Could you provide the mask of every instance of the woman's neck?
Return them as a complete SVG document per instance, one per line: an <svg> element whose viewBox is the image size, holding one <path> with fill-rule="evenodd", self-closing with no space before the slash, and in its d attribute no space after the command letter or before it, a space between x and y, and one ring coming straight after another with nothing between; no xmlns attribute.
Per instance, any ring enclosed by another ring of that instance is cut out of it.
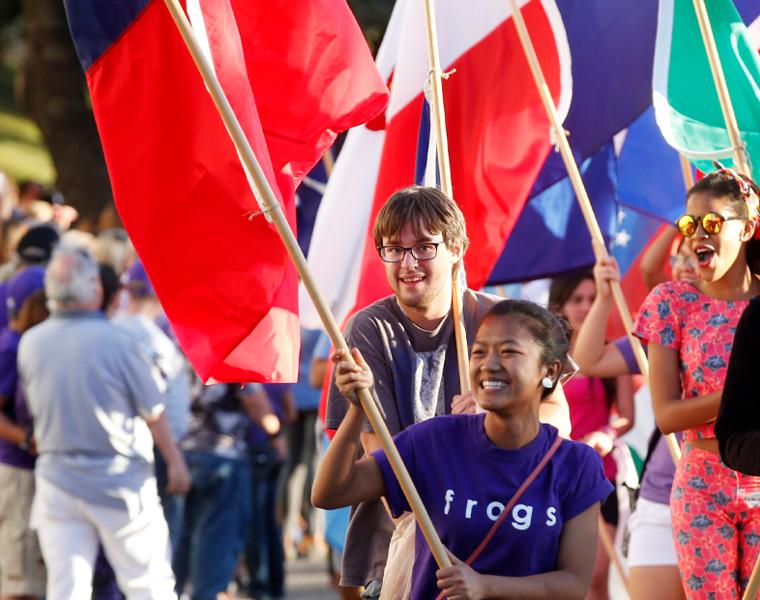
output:
<svg viewBox="0 0 760 600"><path fill-rule="evenodd" d="M718 280L710 282L697 281L695 285L705 294L720 300L733 301L744 300L752 298L760 292L760 283L750 270L745 260L740 260L736 261L726 273Z"/></svg>
<svg viewBox="0 0 760 600"><path fill-rule="evenodd" d="M540 427L537 411L530 413L515 415L505 415L487 410L484 422L485 432L490 441L498 447L506 449L518 449L530 443L538 434Z"/></svg>

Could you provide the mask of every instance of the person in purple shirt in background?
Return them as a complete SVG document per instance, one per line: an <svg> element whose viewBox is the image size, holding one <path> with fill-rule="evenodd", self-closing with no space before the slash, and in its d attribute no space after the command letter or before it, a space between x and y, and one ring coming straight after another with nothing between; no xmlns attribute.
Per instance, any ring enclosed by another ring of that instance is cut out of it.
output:
<svg viewBox="0 0 760 600"><path fill-rule="evenodd" d="M40 224L31 227L21 238L17 245L13 256L8 264L17 272L31 266L43 266L49 262L53 251L60 239L59 231L53 226L46 224ZM9 280L0 283L0 306L4 306L8 297ZM0 329L8 326L8 315L5 310L0 310Z"/></svg>
<svg viewBox="0 0 760 600"><path fill-rule="evenodd" d="M24 332L47 318L48 312L45 304L44 281L44 267L32 266L22 270L11 279L6 287L9 324L0 333L0 598L40 598L45 593L45 570L36 534L29 527L30 510L34 494L34 445L32 424L22 396L16 363L19 342Z"/></svg>
<svg viewBox="0 0 760 600"><path fill-rule="evenodd" d="M248 433L248 449L251 469L250 502L248 509L249 518L245 554L249 577L248 594L253 598L265 597L274 599L283 598L285 577L284 562L285 558L282 534L282 515L278 515L277 504L279 484L287 452L287 444L283 431L285 408L292 400L292 384L267 384L262 387L265 393L257 404L260 414L252 420Z"/></svg>
<svg viewBox="0 0 760 600"><path fill-rule="evenodd" d="M527 301L505 300L493 306L480 323L472 346L469 371L474 396L484 413L438 416L407 428L396 436L395 443L437 531L450 553L453 565L439 570L421 532L417 529L410 599L435 599L441 590L447 598L583 598L588 592L594 560L600 501L612 491L597 453L587 445L560 438L555 427L539 423L539 405L556 387L568 357L569 341L562 323L546 309ZM342 352L335 352L337 386L351 404L317 472L312 497L315 506L333 508L384 496L394 517L410 509L382 449L356 461L365 417L354 394L358 389L372 389L373 376L357 349L352 350L357 364L347 362ZM463 562L491 531L493 536L470 566ZM532 473L535 478L509 511L505 507ZM503 512L504 520L491 530Z"/></svg>

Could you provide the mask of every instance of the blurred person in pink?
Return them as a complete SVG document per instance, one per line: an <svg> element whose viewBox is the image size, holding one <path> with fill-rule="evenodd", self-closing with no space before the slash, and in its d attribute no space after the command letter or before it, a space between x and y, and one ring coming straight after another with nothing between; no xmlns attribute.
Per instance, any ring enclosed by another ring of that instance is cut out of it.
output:
<svg viewBox="0 0 760 600"><path fill-rule="evenodd" d="M570 408L571 430L571 439L584 442L593 448L602 457L605 474L614 487L617 469L612 452L616 438L630 429L634 422L633 388L630 377L624 376L606 379L590 376L581 371L562 386ZM567 318L573 331L571 342L571 356L577 339L577 334L588 314L597 294L594 278L590 270L554 278L549 293L549 307ZM597 549L595 566L588 598L606 600L608 593L609 558L600 543ZM613 539L619 516L617 495L614 491L601 503L601 514L610 534Z"/></svg>

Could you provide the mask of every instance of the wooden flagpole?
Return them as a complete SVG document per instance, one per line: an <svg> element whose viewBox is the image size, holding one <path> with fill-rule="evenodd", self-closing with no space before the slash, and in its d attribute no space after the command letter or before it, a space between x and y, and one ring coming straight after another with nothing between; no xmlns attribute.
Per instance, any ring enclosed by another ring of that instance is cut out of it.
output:
<svg viewBox="0 0 760 600"><path fill-rule="evenodd" d="M212 67L203 53L186 16L177 0L164 0L207 88L235 146L243 166L249 177L253 191L264 212L276 228L315 306L335 348L344 351L349 361L351 356L341 331L308 268L306 260L274 194L228 101ZM368 390L361 390L359 394L360 403L376 434L406 497L439 567L451 566L451 562L401 458L380 412Z"/></svg>
<svg viewBox="0 0 760 600"><path fill-rule="evenodd" d="M682 174L683 179L686 191L686 194L694 186L695 182L691 164L685 156L679 154L679 158Z"/></svg>
<svg viewBox="0 0 760 600"><path fill-rule="evenodd" d="M607 554L614 566L630 597L631 596L627 577L624 568L616 551L608 530L606 528L606 523L600 513L598 520L598 524L599 538Z"/></svg>
<svg viewBox="0 0 760 600"><path fill-rule="evenodd" d="M568 142L566 134L561 124L523 18L515 0L508 0L512 10L513 17L522 46L527 58L544 107L548 115L557 140L558 147L579 203L583 216L592 239L597 257L608 257L602 233L585 188L579 171ZM612 290L614 299L635 354L638 365L643 375L648 378L648 364L639 340L631 332L633 328L632 320L619 283L613 283Z"/></svg>
<svg viewBox="0 0 760 600"><path fill-rule="evenodd" d="M429 69L429 80L432 96L432 105L433 125L436 136L438 163L442 191L453 201L453 194L444 106L442 88L442 75L437 37L434 0L424 0ZM463 259L460 259L459 267L452 273L452 313L461 393L464 394L471 391L468 368L468 353L467 336L463 316L462 296L458 270L463 269Z"/></svg>
<svg viewBox="0 0 760 600"><path fill-rule="evenodd" d="M442 88L442 72L438 44L434 0L424 0L429 70L429 80L433 103L431 107L436 138L439 170L442 190L449 198L453 198L452 191L452 184L448 151L448 144Z"/></svg>
<svg viewBox="0 0 760 600"><path fill-rule="evenodd" d="M756 600L757 596L760 591L760 556L755 564L749 580L748 585L742 598L742 600Z"/></svg>
<svg viewBox="0 0 760 600"><path fill-rule="evenodd" d="M335 160L332 153L332 148L328 148L328 149L322 157L322 161L328 180L331 175L334 168Z"/></svg>
<svg viewBox="0 0 760 600"><path fill-rule="evenodd" d="M720 104L733 152L735 164L738 171L750 177L752 174L748 163L745 146L742 141L729 93L706 8L703 0L693 0L694 7L714 81Z"/></svg>
<svg viewBox="0 0 760 600"><path fill-rule="evenodd" d="M598 258L607 258L608 255L602 234L569 144L567 140L567 135L560 121L529 34L520 10L515 0L508 0L521 44L530 66L533 77L557 140L557 144L582 212L585 221L593 242L594 250ZM639 339L633 335L633 321L619 282L611 282L612 294L642 375L649 381L648 360ZM668 433L666 440L673 460L677 463L680 457L680 449L674 435Z"/></svg>

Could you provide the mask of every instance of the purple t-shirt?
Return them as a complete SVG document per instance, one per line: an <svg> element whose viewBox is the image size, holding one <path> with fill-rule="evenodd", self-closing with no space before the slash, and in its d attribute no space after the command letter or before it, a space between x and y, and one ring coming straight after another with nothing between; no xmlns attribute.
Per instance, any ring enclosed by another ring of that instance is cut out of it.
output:
<svg viewBox="0 0 760 600"><path fill-rule="evenodd" d="M7 305L8 285L9 281L5 281L0 284L0 328L5 329L8 325L9 320L8 317Z"/></svg>
<svg viewBox="0 0 760 600"><path fill-rule="evenodd" d="M640 486L639 496L653 502L668 505L675 471L675 463L670 455L665 436L661 436L652 452L643 474Z"/></svg>
<svg viewBox="0 0 760 600"><path fill-rule="evenodd" d="M396 444L444 545L463 561L478 546L515 492L546 453L557 436L557 429L542 424L538 437L522 448L510 451L495 446L486 435L484 429L484 414L440 416L412 426L395 436ZM479 573L507 576L526 576L556 570L563 524L608 496L613 488L604 475L600 458L588 445L565 440L546 466L524 493L485 549L472 566ZM436 598L436 563L418 527L410 599ZM378 462L384 479L389 506L395 517L410 509L383 451L377 451L372 455Z"/></svg>
<svg viewBox="0 0 760 600"><path fill-rule="evenodd" d="M5 398L5 403L2 408L3 413L14 423L18 422L16 415L16 402L18 383L17 356L19 343L21 335L17 332L7 327L0 331L0 395ZM0 463L23 469L34 469L35 458L14 444L5 440L0 439Z"/></svg>
<svg viewBox="0 0 760 600"><path fill-rule="evenodd" d="M633 351L630 341L626 336L619 338L613 342L615 346L621 354L627 367L629 373L633 375L636 374L640 374L640 370ZM646 353L646 344L642 345Z"/></svg>

